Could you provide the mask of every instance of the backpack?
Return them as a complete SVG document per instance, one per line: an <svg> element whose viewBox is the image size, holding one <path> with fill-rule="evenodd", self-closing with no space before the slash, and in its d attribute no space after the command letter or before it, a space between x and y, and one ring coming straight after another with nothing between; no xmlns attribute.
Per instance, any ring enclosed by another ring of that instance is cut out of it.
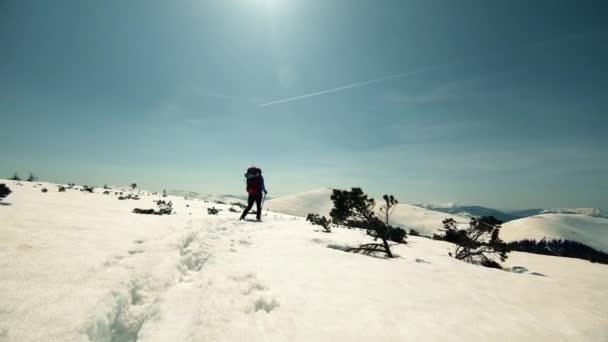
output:
<svg viewBox="0 0 608 342"><path fill-rule="evenodd" d="M249 194L256 194L262 192L262 175L261 177L262 170L256 167L250 167L245 175L247 185L246 189Z"/></svg>

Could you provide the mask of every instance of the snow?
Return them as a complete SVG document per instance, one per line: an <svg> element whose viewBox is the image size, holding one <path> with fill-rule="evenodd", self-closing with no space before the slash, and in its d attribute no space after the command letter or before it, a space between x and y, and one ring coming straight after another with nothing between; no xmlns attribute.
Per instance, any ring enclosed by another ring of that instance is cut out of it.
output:
<svg viewBox="0 0 608 342"><path fill-rule="evenodd" d="M297 216L305 217L310 213L319 214L325 216L329 216L329 213L333 207L333 204L330 198L333 190L330 188L325 187L322 188L293 195L271 199L266 201L265 206L268 210L280 213Z"/></svg>
<svg viewBox="0 0 608 342"><path fill-rule="evenodd" d="M500 235L503 240L508 242L517 240L528 239L534 239L539 240L545 237L549 239L565 239L577 241L603 251L608 252L608 219L585 215L563 214L544 214L516 220L503 224Z"/></svg>
<svg viewBox="0 0 608 342"><path fill-rule="evenodd" d="M507 340L561 340L596 341L605 339L608 328L608 266L580 260L512 252L506 264L511 271L490 269L461 262L449 257L450 243L409 236L409 244L392 247L398 258L387 259L347 253L335 248L371 241L359 230L334 229L332 233L322 233L299 217L265 212L262 223L236 220L239 214L227 211L230 206L170 196L177 214L166 217L131 214L132 208L155 208L153 200L161 198L142 192L140 201L118 201L114 195L90 194L72 190L60 194L53 184L3 182L14 191L0 208L0 341L303 341L372 340L387 341L420 340L430 341ZM424 212L408 211L400 209L412 224L423 226L429 218ZM207 215L208 206L224 209L216 216ZM42 186L49 188L48 194L40 191Z"/></svg>

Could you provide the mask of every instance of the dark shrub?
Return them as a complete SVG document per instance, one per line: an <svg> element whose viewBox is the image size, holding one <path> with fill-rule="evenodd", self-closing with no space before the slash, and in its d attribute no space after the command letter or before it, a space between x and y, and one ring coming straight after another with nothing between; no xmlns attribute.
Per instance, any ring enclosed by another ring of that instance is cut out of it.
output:
<svg viewBox="0 0 608 342"><path fill-rule="evenodd" d="M154 202L158 205L159 209L158 211L160 215L168 215L172 214L173 210L171 201L158 200L158 201Z"/></svg>
<svg viewBox="0 0 608 342"><path fill-rule="evenodd" d="M47 193L48 191L48 189L47 188L43 188L40 190L44 193Z"/></svg>
<svg viewBox="0 0 608 342"><path fill-rule="evenodd" d="M325 216L321 216L321 217L317 214L313 214L311 213L307 215L306 220L307 221L311 222L313 225L317 225L322 227L323 228L323 232L330 233L331 231L331 221L326 218Z"/></svg>
<svg viewBox="0 0 608 342"><path fill-rule="evenodd" d="M122 195L118 197L118 200L140 200L140 197L137 195L128 194L123 196Z"/></svg>
<svg viewBox="0 0 608 342"><path fill-rule="evenodd" d="M410 234L412 236L420 236L420 234L417 230L413 229L410 229L409 235Z"/></svg>
<svg viewBox="0 0 608 342"><path fill-rule="evenodd" d="M236 213L240 212L236 209L232 207L231 206L228 210L230 211L228 212Z"/></svg>
<svg viewBox="0 0 608 342"><path fill-rule="evenodd" d="M13 176L9 179L11 180L16 181L21 181L21 179L16 171Z"/></svg>
<svg viewBox="0 0 608 342"><path fill-rule="evenodd" d="M435 240L439 240L443 241L444 239L444 235L437 234L433 234L432 239Z"/></svg>
<svg viewBox="0 0 608 342"><path fill-rule="evenodd" d="M13 192L6 186L7 185L2 183L1 185L0 183L0 200L4 199L5 198Z"/></svg>
<svg viewBox="0 0 608 342"><path fill-rule="evenodd" d="M211 207L213 208L208 208L207 210L209 215L217 215L220 211L221 210L214 208L216 207Z"/></svg>
<svg viewBox="0 0 608 342"><path fill-rule="evenodd" d="M135 208L134 210L133 208L133 213L140 214L150 214L155 215L156 213L154 209L145 209Z"/></svg>
<svg viewBox="0 0 608 342"><path fill-rule="evenodd" d="M398 228L392 228L389 232L389 240L396 242L401 243L405 242L405 237L406 239L407 234L405 230L397 227Z"/></svg>
<svg viewBox="0 0 608 342"><path fill-rule="evenodd" d="M150 209L146 209L134 208L133 213L141 214L156 215L169 215L173 213L172 203L171 201L167 202L165 201L159 200L154 202L159 206L159 210Z"/></svg>
<svg viewBox="0 0 608 342"><path fill-rule="evenodd" d="M455 229L449 229L445 230L445 233L442 239L442 240L456 244L463 244L468 242L469 240L466 230L462 229L461 230Z"/></svg>

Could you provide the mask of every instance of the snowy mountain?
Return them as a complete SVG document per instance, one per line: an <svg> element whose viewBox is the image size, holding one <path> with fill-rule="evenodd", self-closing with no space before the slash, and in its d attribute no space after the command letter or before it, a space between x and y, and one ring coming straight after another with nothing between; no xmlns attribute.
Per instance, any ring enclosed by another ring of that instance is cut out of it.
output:
<svg viewBox="0 0 608 342"><path fill-rule="evenodd" d="M415 204L418 206L427 209L458 215L472 217L489 216L493 216L504 222L507 222L518 219L543 214L576 214L585 215L593 217L607 217L600 209L592 208L567 208L545 209L529 209L514 211L505 211L481 206L465 205L459 205L453 202L443 204L423 203Z"/></svg>
<svg viewBox="0 0 608 342"><path fill-rule="evenodd" d="M570 214L585 215L593 217L599 217L608 218L608 216L603 213L600 209L592 208L556 208L552 209L546 209L541 212L541 214L547 214L551 213L560 214Z"/></svg>
<svg viewBox="0 0 608 342"><path fill-rule="evenodd" d="M310 213L316 213L321 215L328 216L330 211L333 207L333 203L330 199L333 189L326 187L318 189L296 194L283 197L274 198L266 201L265 206L268 210L279 213L303 217L305 217Z"/></svg>
<svg viewBox="0 0 608 342"><path fill-rule="evenodd" d="M505 264L506 271L467 264L447 256L453 245L420 237L408 237L408 244L391 247L399 257L389 260L344 252L335 248L372 241L360 230L338 229L325 234L298 217L265 212L262 223L237 220L239 213L228 212L229 206L169 195L177 214L165 216L133 214L133 208L151 208L159 197L144 192L140 200L118 200L116 196L70 190L59 192L54 184L0 181L13 190L0 208L0 341L305 341L398 341L411 340L442 341L557 340L600 341L608 329L608 291L608 266L580 260L513 252ZM414 219L427 220L425 209L405 206L413 211L400 211L415 225L423 225ZM206 214L210 205L223 210L217 215Z"/></svg>
<svg viewBox="0 0 608 342"><path fill-rule="evenodd" d="M303 217L310 213L314 213L327 216L333 207L330 197L333 189L328 188L322 188L302 193L278 198L267 201L266 208L269 210L280 213ZM447 218L451 218L461 222L468 222L468 218L460 215L455 215L429 210L409 204L399 203L390 218L390 223L394 225L417 230L423 235L431 236L439 231L443 226L442 221Z"/></svg>
<svg viewBox="0 0 608 342"><path fill-rule="evenodd" d="M517 219L523 217L508 213L495 209L479 206L461 206L454 203L444 204L435 204L421 203L414 205L427 209L432 210L458 215L470 217L493 216L502 221L506 222Z"/></svg>
<svg viewBox="0 0 608 342"><path fill-rule="evenodd" d="M608 251L608 219L585 215L565 214L543 214L535 216L529 217L516 220L503 224L500 235L503 240L507 241L512 241L526 239L535 239L539 240L545 237L551 239L567 239L583 243L600 250Z"/></svg>

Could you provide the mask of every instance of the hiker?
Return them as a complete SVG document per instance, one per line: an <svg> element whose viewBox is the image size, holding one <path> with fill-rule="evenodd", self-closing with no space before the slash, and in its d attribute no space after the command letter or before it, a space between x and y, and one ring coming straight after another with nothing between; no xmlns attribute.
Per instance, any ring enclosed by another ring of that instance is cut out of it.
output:
<svg viewBox="0 0 608 342"><path fill-rule="evenodd" d="M254 202L255 202L257 210L256 213L256 217L257 221L261 221L262 199L262 193L264 193L264 197L267 193L262 175L262 170L256 167L250 167L245 175L247 185L246 190L249 194L248 199L248 205L241 215L240 220L244 220L247 215L253 206Z"/></svg>

